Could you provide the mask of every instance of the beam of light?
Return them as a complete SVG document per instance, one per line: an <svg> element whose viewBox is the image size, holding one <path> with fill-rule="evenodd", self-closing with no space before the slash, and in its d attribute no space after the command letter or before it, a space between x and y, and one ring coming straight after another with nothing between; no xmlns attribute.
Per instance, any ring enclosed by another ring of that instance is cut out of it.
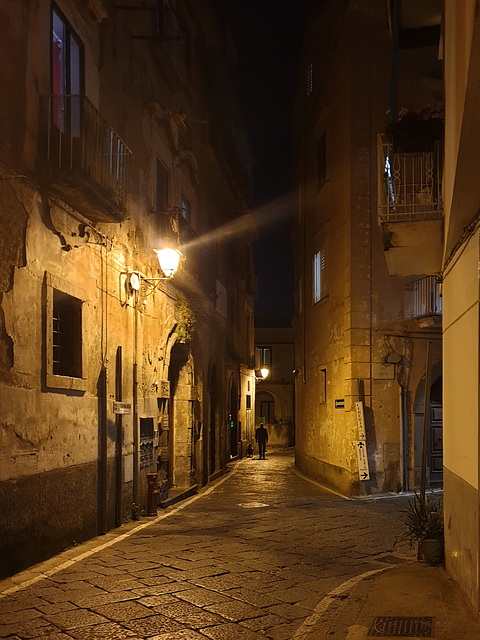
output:
<svg viewBox="0 0 480 640"><path fill-rule="evenodd" d="M216 244L223 242L239 235L247 234L256 237L262 232L274 227L285 220L290 216L292 208L291 195L292 194L288 193L230 221L225 224L190 241L181 247L183 252L188 252L188 250L200 245Z"/></svg>

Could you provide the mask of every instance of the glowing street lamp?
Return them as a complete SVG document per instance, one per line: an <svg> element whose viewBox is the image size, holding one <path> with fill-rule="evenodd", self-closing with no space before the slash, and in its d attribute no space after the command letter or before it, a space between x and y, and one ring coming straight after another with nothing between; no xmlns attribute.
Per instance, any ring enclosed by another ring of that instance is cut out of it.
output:
<svg viewBox="0 0 480 640"><path fill-rule="evenodd" d="M161 270L167 278L171 278L177 270L179 265L180 259L182 256L181 251L167 247L159 250L153 249L157 254Z"/></svg>
<svg viewBox="0 0 480 640"><path fill-rule="evenodd" d="M265 367L255 370L255 376L256 380L260 382L261 381L265 379L269 374L269 369Z"/></svg>

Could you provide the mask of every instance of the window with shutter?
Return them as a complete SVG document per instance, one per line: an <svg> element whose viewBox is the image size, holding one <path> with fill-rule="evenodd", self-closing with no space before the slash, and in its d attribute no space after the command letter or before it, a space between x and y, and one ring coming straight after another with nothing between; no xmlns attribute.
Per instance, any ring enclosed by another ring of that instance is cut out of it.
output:
<svg viewBox="0 0 480 640"><path fill-rule="evenodd" d="M321 250L314 254L313 261L313 303L315 304L325 297L326 293L326 264L325 251Z"/></svg>

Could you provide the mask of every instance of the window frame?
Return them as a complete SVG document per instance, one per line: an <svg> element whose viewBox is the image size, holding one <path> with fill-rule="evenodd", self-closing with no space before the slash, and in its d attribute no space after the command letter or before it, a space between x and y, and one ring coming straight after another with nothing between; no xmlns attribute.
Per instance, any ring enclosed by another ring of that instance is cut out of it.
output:
<svg viewBox="0 0 480 640"><path fill-rule="evenodd" d="M85 311L84 305L86 298L85 291L76 285L67 282L49 272L45 272L45 383L47 388L86 391L85 364L85 348L86 334ZM54 300L55 291L62 293L79 301L80 326L78 338L80 344L76 345L78 352L76 356L79 361L79 370L80 376L62 375L54 373Z"/></svg>
<svg viewBox="0 0 480 640"><path fill-rule="evenodd" d="M326 277L326 257L325 250L323 247L313 254L312 269L312 299L314 305L320 302L327 296Z"/></svg>
<svg viewBox="0 0 480 640"><path fill-rule="evenodd" d="M80 100L73 100L72 96L83 96L85 92L85 55L83 42L64 14L56 4L52 2L50 14L50 90L53 97L52 110L52 123L63 133L69 132L76 137L80 136L81 118L81 109ZM58 70L55 69L54 41L55 25L55 18L61 23L63 29L64 45L60 50L60 66ZM62 76L59 80L61 87L60 93L57 92L55 79L60 71ZM77 51L77 56L73 55L72 43L74 43Z"/></svg>
<svg viewBox="0 0 480 640"><path fill-rule="evenodd" d="M259 356L260 368L267 367L272 367L272 361L273 351L271 346L258 346L259 352ZM265 358L266 353L270 354L268 358Z"/></svg>

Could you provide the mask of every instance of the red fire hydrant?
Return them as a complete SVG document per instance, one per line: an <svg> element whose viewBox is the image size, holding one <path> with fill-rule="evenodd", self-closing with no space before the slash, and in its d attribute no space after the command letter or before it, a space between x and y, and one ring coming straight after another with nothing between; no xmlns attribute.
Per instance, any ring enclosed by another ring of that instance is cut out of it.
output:
<svg viewBox="0 0 480 640"><path fill-rule="evenodd" d="M148 490L147 509L147 516L157 516L157 511L156 496L158 492L156 488L157 473L147 473Z"/></svg>

